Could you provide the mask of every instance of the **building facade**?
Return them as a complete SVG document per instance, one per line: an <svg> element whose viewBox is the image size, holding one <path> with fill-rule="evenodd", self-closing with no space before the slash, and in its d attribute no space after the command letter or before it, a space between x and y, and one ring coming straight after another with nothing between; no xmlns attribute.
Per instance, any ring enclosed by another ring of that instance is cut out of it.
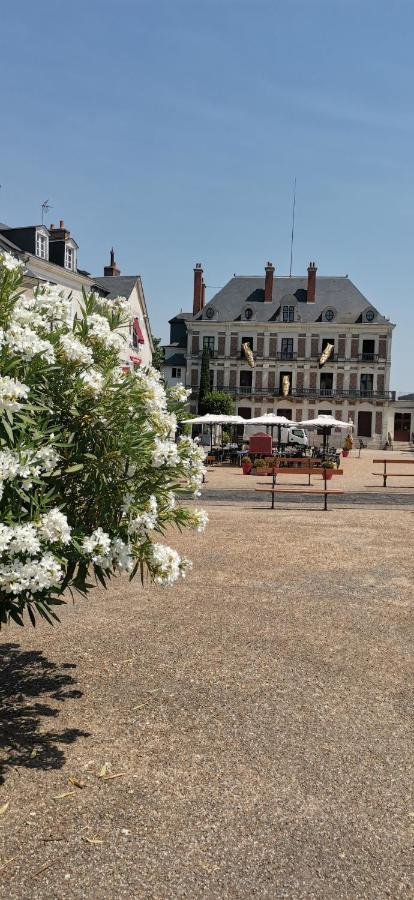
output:
<svg viewBox="0 0 414 900"><path fill-rule="evenodd" d="M153 345L151 331L141 279L140 275L122 276L116 264L113 249L111 252L109 265L104 267L104 275L95 277L78 267L78 253L79 247L62 219L58 226L33 225L22 227L11 227L0 223L0 248L17 256L24 262L24 287L29 294L45 281L54 284L71 296L73 317L79 309L83 299L82 291L98 293L105 297L125 296L128 301L130 324L128 332L125 336L125 347L120 354L120 363L124 369L132 369L138 365L147 365L151 364Z"/></svg>
<svg viewBox="0 0 414 900"><path fill-rule="evenodd" d="M196 412L203 346L209 347L211 388L229 393L234 403L234 412L248 418L273 411L296 421L315 417L319 413L330 413L340 419L354 422L355 434L371 446L381 446L394 431L395 392L390 389L391 348L393 325L357 288L348 277L317 276L316 264L310 263L306 277L278 277L272 264L268 262L263 276L235 276L206 304L203 268L198 263L194 270L193 313L182 313L170 320L171 334L170 342L165 348L164 377L169 384L180 381L192 388L191 411ZM249 365L246 344L253 354L254 366Z"/></svg>

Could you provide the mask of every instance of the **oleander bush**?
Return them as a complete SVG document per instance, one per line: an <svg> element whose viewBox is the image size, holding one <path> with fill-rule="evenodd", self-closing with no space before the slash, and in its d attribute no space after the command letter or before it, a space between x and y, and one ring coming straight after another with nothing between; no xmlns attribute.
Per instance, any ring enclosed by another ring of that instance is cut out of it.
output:
<svg viewBox="0 0 414 900"><path fill-rule="evenodd" d="M71 299L53 285L43 285L30 297L23 292L23 267L14 257L2 252L0 264L0 624L13 620L24 625L26 612L34 625L37 613L51 623L57 619L56 607L65 602L64 591L79 592L85 597L97 581L106 587L111 578L124 571L149 578L158 585L170 585L186 573L192 564L160 540L170 525L203 530L208 519L205 513L185 505L186 498L198 495L204 471L202 450L186 435L176 441L177 424L183 416L189 392L180 384L166 394L157 371L151 368L124 374L119 365L119 353L128 332L128 311L124 297L109 301L93 293L84 295L81 309L73 316Z"/></svg>

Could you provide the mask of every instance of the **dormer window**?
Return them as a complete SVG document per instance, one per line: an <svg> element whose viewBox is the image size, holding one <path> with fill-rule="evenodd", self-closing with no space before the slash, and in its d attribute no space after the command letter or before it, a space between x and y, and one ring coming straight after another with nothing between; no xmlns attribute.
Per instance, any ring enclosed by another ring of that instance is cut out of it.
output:
<svg viewBox="0 0 414 900"><path fill-rule="evenodd" d="M282 309L282 316L283 322L294 322L295 320L295 309L294 305L284 305Z"/></svg>
<svg viewBox="0 0 414 900"><path fill-rule="evenodd" d="M36 256L44 260L48 260L49 254L49 244L47 234L41 231L36 231Z"/></svg>
<svg viewBox="0 0 414 900"><path fill-rule="evenodd" d="M65 268L73 271L75 268L75 248L69 245L66 245L65 250Z"/></svg>

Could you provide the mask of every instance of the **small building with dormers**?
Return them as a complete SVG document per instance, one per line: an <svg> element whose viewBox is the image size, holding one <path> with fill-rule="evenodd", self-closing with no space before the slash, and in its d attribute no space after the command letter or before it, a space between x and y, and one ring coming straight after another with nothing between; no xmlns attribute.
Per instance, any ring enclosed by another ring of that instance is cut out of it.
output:
<svg viewBox="0 0 414 900"><path fill-rule="evenodd" d="M92 276L88 271L78 268L78 253L79 247L62 219L58 227L52 224L48 227L42 224L14 228L0 223L0 248L20 258L24 263L24 283L26 290L30 292L43 283L48 282L59 287L71 296L73 317L82 303L82 291L95 292L110 299L119 296L126 296L131 322L124 349L120 352L120 363L123 368L132 370L136 366L150 364L152 359L153 342L142 282L140 275L123 276L116 264L114 250L111 250L109 263L105 266L103 276Z"/></svg>

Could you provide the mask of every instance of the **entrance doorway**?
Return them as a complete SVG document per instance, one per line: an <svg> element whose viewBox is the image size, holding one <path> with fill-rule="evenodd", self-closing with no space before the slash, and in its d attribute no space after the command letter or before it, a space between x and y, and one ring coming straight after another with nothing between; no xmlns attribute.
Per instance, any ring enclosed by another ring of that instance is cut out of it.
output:
<svg viewBox="0 0 414 900"><path fill-rule="evenodd" d="M371 438L372 434L372 412L364 411L358 411L358 436Z"/></svg>
<svg viewBox="0 0 414 900"><path fill-rule="evenodd" d="M277 411L277 415L282 416L290 420L292 420L292 408L278 408Z"/></svg>
<svg viewBox="0 0 414 900"><path fill-rule="evenodd" d="M394 441L409 442L410 438L411 428L411 413L395 413L394 418Z"/></svg>

